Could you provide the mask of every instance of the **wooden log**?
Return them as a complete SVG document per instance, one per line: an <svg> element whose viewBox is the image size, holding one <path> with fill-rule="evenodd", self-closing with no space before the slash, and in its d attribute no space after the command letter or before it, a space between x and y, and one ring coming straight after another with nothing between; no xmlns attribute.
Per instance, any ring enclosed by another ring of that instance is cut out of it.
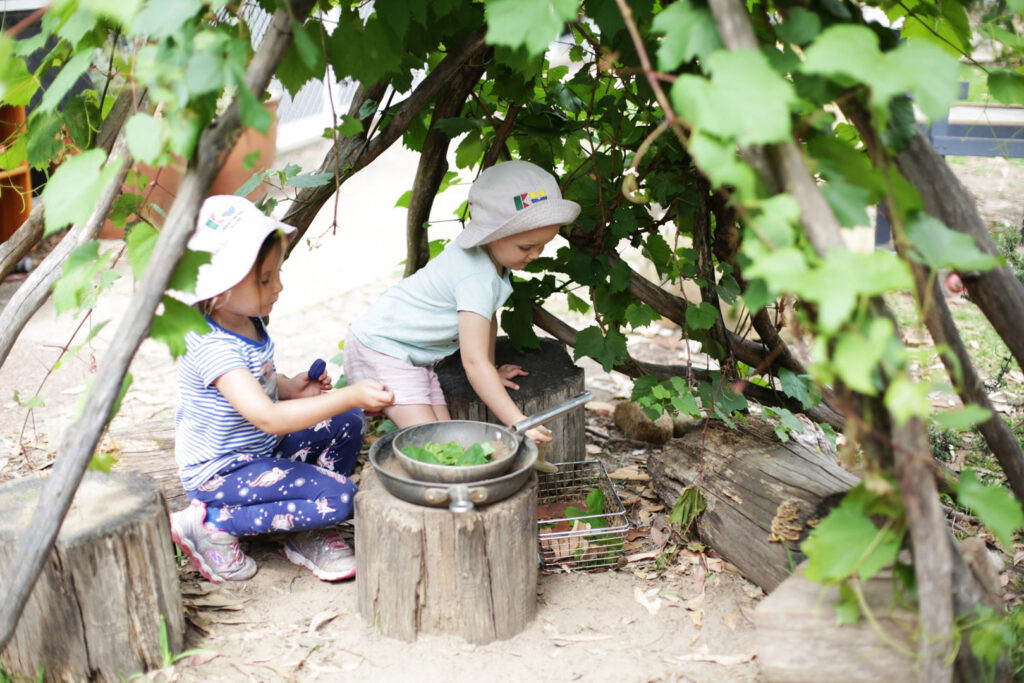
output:
<svg viewBox="0 0 1024 683"><path fill-rule="evenodd" d="M366 624L385 636L413 642L419 634L454 634L476 645L509 638L522 631L534 617L536 606L537 558L537 491L535 475L512 497L463 513L411 504L394 497L386 491L370 468L364 468L359 492L355 499L355 546L358 569L357 598L359 612Z"/></svg>
<svg viewBox="0 0 1024 683"><path fill-rule="evenodd" d="M151 476L161 484L169 511L174 512L189 506L189 500L183 489L174 454L174 425L172 419L158 420L135 423L129 427L110 431L101 448L108 450L117 459L111 470L122 472L138 472Z"/></svg>
<svg viewBox="0 0 1024 683"><path fill-rule="evenodd" d="M698 518L697 527L702 538L737 567L750 580L767 592L774 590L804 557L799 548L814 522L824 516L859 479L839 467L831 456L808 448L793 439L781 444L770 424L751 417L747 425L739 424L733 429L718 421L710 421L704 434L704 421L696 421L691 431L667 443L661 453L654 452L648 458L648 469L654 489L667 505L674 505L681 491L696 482L701 471L703 475L698 485L708 501L707 510Z"/></svg>
<svg viewBox="0 0 1024 683"><path fill-rule="evenodd" d="M166 620L168 648L177 653L183 646L184 616L164 496L158 483L141 473L105 475L89 471L77 491L51 553L28 600L11 640L0 656L7 674L34 681L42 670L46 681L121 681L135 673L162 667L162 649L159 635L161 616ZM44 478L36 477L13 481L0 486L0 553L12 558L39 500Z"/></svg>
<svg viewBox="0 0 1024 683"><path fill-rule="evenodd" d="M917 615L915 611L897 603L890 573L884 572L861 585L865 599L877 624L877 628L865 619L853 624L836 625L836 610L839 586L827 587L804 578L802 565L757 606L754 613L758 658L761 673L766 682L812 683L835 681L872 683L879 680L910 681L916 679L916 639Z"/></svg>
<svg viewBox="0 0 1024 683"><path fill-rule="evenodd" d="M573 363L563 344L553 339L540 338L541 349L516 351L507 338L501 335L496 342L495 357L497 365L516 364L531 374L513 379L521 388L507 392L523 413L528 416L559 404L581 393L585 388L584 370ZM456 353L440 362L436 369L452 418L500 423L491 411L480 401L465 375L460 355ZM545 424L552 432L553 440L545 455L548 463L574 462L586 459L584 410L574 410Z"/></svg>

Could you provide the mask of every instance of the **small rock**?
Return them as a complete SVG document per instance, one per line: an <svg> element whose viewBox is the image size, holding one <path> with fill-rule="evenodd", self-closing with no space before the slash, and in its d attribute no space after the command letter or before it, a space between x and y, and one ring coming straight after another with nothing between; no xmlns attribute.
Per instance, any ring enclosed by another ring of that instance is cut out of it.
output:
<svg viewBox="0 0 1024 683"><path fill-rule="evenodd" d="M652 422L637 403L630 401L622 401L615 405L613 416L614 424L629 438L660 444L667 442L673 435L673 420L671 416L663 414L656 420Z"/></svg>

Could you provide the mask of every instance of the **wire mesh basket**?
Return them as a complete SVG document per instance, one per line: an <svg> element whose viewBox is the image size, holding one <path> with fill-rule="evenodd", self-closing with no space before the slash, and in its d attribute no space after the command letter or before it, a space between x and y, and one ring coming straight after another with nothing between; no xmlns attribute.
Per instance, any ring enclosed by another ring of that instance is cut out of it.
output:
<svg viewBox="0 0 1024 683"><path fill-rule="evenodd" d="M601 462L594 459L558 464L558 472L538 474L538 533L541 571L546 573L601 570L615 567L622 553L629 524L624 508Z"/></svg>

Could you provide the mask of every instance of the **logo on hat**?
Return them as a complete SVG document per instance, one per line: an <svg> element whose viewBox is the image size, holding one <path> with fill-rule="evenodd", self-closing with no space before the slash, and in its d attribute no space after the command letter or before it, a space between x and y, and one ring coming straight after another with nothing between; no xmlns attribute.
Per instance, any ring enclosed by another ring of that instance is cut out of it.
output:
<svg viewBox="0 0 1024 683"><path fill-rule="evenodd" d="M545 190L540 190L535 192L525 193L520 194L513 197L516 209L518 211L537 203L549 199Z"/></svg>
<svg viewBox="0 0 1024 683"><path fill-rule="evenodd" d="M227 226L230 221L225 220L239 212L238 208L233 205L229 205L222 210L219 215L216 211L211 212L210 216L206 219L205 223L206 227L216 230Z"/></svg>

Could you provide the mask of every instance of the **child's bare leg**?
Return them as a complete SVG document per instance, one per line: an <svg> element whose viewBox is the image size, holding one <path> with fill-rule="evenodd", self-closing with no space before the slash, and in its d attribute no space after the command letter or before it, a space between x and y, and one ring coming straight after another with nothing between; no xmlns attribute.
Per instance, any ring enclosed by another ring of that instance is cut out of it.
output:
<svg viewBox="0 0 1024 683"><path fill-rule="evenodd" d="M404 404L402 405L394 405L384 408L383 412L397 427L402 428L413 425L439 421L441 418L435 413L434 406L427 404L416 405ZM446 415L448 408L444 407Z"/></svg>

